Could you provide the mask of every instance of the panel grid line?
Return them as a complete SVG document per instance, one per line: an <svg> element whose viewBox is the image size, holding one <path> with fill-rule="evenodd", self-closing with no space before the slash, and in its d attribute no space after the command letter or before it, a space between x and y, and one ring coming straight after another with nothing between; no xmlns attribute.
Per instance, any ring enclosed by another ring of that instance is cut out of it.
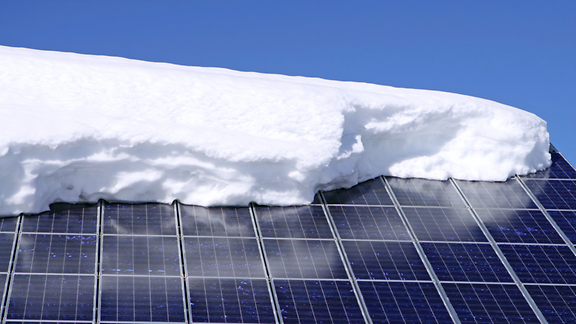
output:
<svg viewBox="0 0 576 324"><path fill-rule="evenodd" d="M20 240L22 221L22 214L18 216L17 224L15 232L15 240L12 245L12 250L10 263L10 267L8 273L4 294L2 313L2 320L3 324L6 320L8 315L8 302L11 293L13 281L15 270L15 266L18 248L20 244Z"/></svg>
<svg viewBox="0 0 576 324"><path fill-rule="evenodd" d="M98 202L97 215L97 227L96 229L98 237L97 255L96 258L97 262L95 271L96 271L94 298L94 304L93 319L94 323L98 324L100 321L101 306L100 308L101 290L102 261L102 252L103 246L102 242L103 238L104 207L104 200L100 199Z"/></svg>
<svg viewBox="0 0 576 324"><path fill-rule="evenodd" d="M184 319L187 324L191 316L190 302L188 286L185 250L183 239L181 213L180 207L180 202L176 199L173 204L176 220L175 225L177 228L178 243L178 247L180 255L181 263L181 277L183 287L184 309Z"/></svg>
<svg viewBox="0 0 576 324"><path fill-rule="evenodd" d="M381 176L379 177L384 184L386 189L395 205L395 207L399 214L408 231L409 236L411 237L414 245L433 283L437 290L442 301L454 323L460 324L461 322L455 310L439 280L418 239L415 233L401 207L395 195L386 178Z"/></svg>
<svg viewBox="0 0 576 324"><path fill-rule="evenodd" d="M485 225L481 220L457 183L454 179L450 178L450 180L455 187L470 210L474 217L484 234L488 239L490 244L493 248L498 256L500 260L511 276L513 280L530 306L541 323L547 324L548 322L535 302L521 281L511 265L501 250L491 234Z"/></svg>

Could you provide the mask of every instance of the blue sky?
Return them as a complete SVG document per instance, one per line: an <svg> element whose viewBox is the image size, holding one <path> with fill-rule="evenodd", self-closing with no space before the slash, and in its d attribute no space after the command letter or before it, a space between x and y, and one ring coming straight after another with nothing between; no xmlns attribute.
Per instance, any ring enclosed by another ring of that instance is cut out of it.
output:
<svg viewBox="0 0 576 324"><path fill-rule="evenodd" d="M517 107L537 114L548 122L552 142L572 163L576 164L576 21L576 1L322 1L129 1L4 1L0 2L0 45L115 56L188 65L222 67L239 70L319 77L330 79L367 82L395 86L439 90L477 96Z"/></svg>

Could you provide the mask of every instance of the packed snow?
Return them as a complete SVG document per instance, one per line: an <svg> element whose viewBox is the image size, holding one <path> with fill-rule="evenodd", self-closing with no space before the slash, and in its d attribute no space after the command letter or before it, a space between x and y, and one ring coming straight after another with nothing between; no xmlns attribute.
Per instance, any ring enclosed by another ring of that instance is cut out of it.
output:
<svg viewBox="0 0 576 324"><path fill-rule="evenodd" d="M245 205L251 202L272 205L294 205L310 203L317 191L350 186L380 175L403 177L502 181L516 174L525 174L544 169L550 165L549 138L545 121L530 113L488 100L443 92L398 88L371 84L233 71L219 68L190 67L117 58L4 47L0 47L0 215L42 212L53 202L94 202L101 198L111 201L146 201L171 202L176 199L186 204L207 205Z"/></svg>

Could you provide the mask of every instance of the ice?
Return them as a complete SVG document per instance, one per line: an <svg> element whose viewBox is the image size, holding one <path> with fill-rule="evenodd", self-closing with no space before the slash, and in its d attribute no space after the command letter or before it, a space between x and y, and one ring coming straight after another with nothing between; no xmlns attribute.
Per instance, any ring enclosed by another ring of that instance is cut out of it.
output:
<svg viewBox="0 0 576 324"><path fill-rule="evenodd" d="M370 84L235 71L217 68L190 67L109 57L0 47L0 215L42 212L53 202L94 202L101 198L111 201L147 201L170 202L177 199L190 205L245 205L251 202L270 205L293 205L310 203L316 191L349 186L380 175L423 178L503 181L516 174L525 174L544 169L550 165L549 139L545 121L528 112L487 100L443 92L399 88Z"/></svg>

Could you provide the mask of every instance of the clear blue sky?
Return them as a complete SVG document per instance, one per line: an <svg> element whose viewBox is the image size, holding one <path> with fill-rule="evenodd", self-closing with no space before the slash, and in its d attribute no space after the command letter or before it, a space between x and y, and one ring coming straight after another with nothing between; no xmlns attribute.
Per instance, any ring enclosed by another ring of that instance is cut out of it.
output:
<svg viewBox="0 0 576 324"><path fill-rule="evenodd" d="M576 1L304 1L129 1L2 1L0 5L0 45L115 56L188 65L225 67L231 69L319 77L338 80L360 81L394 86L440 90L482 97L517 107L537 114L548 122L552 143L575 165L576 158Z"/></svg>

